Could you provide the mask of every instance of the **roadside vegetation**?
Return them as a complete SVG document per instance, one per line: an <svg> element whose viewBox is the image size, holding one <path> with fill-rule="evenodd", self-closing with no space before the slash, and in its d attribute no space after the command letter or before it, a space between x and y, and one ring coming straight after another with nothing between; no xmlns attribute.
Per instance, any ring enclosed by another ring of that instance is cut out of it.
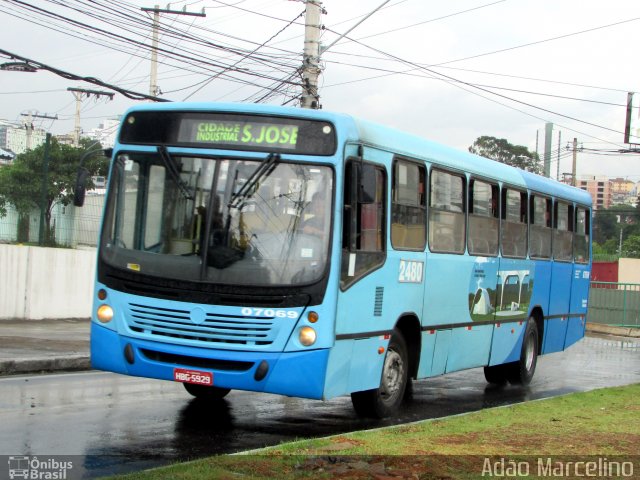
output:
<svg viewBox="0 0 640 480"><path fill-rule="evenodd" d="M208 478L230 479L247 478L256 479L341 478L347 479L436 478L444 479L480 478L489 463L499 469L508 468L511 462L530 462L532 466L540 458L554 462L581 461L636 461L634 475L640 473L638 454L640 442L640 384L623 387L604 389L476 412L448 418L423 421L407 425L290 443L247 454L218 456L120 477L130 480L182 479L186 480ZM538 478L533 466L529 478Z"/></svg>

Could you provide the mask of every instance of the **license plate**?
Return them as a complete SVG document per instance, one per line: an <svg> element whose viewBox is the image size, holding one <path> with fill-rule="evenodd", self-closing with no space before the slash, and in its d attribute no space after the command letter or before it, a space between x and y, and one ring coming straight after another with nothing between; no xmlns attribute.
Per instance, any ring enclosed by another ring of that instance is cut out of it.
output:
<svg viewBox="0 0 640 480"><path fill-rule="evenodd" d="M178 382L195 384L204 385L213 385L213 373L193 370L178 368L174 368L174 380Z"/></svg>

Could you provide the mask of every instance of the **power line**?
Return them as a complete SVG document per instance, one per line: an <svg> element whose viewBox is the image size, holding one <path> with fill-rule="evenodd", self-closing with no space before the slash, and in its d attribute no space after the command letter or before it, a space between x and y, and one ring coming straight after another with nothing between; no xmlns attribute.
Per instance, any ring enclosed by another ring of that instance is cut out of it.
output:
<svg viewBox="0 0 640 480"><path fill-rule="evenodd" d="M37 9L35 13L41 15L51 17L57 21L69 23L73 26L79 26L85 29L99 34L104 37L112 38L119 42L132 44L138 48L142 46L149 49L149 46L137 40L126 37L76 21L52 12L42 9ZM185 61L198 68L202 68L202 63L210 65L216 68L222 68L229 69L228 65L212 62L201 62L202 55L186 54L182 52L174 52L164 49L162 53L176 58L181 61ZM206 46L225 50L235 54L246 55L246 51L241 51L214 44L207 40L196 39L198 43ZM245 69L235 72L242 75L248 75L269 80L276 80L273 76L257 73ZM94 18L109 22L114 26L120 25L111 20L91 14ZM13 0L23 8L33 10L32 6L26 5L18 0ZM133 20L148 29L148 22L138 19ZM243 82L241 79L225 74L224 77L234 81ZM78 36L66 30L61 33L70 34L73 36ZM253 55L252 60L263 61ZM60 2L53 0L48 0L52 3L59 4ZM42 25L49 28L58 29L49 25ZM194 41L194 36L187 36L192 41ZM128 5L123 2L115 2L126 6ZM92 6L100 2L91 2ZM270 65L274 66L274 62L270 60ZM244 82L248 84L255 84L255 82ZM147 38L147 31L145 31L144 38ZM175 38L185 38L184 35ZM129 33L131 28L126 28ZM83 9L80 13L86 13ZM67 3L62 5L68 7ZM98 42L104 45L103 41ZM177 36L173 32L172 36ZM108 48L114 48L112 45ZM211 54L206 56L210 58ZM128 20L131 16L126 17ZM135 55L129 51L128 53Z"/></svg>
<svg viewBox="0 0 640 480"><path fill-rule="evenodd" d="M488 7L493 6L497 4L506 2L508 0L498 0L493 2L475 7L464 10L441 16L436 18L430 19L412 24L365 36L359 38L356 40L363 40L404 30L429 23L449 18L474 11L482 9Z"/></svg>
<svg viewBox="0 0 640 480"><path fill-rule="evenodd" d="M37 69L41 70L45 70L67 79L81 81L104 87L117 92L128 98L136 100L151 100L159 102L165 102L168 100L124 89L115 85L109 84L93 77L85 77L61 70L37 61L16 54L2 49L0 49L0 55L5 55L6 57L24 62Z"/></svg>
<svg viewBox="0 0 640 480"><path fill-rule="evenodd" d="M353 39L350 40L366 48L368 48L378 53L388 56L408 65L412 66L416 69L423 70L434 75L441 77L448 83L469 92L460 85L464 85L477 90L517 103L555 115L602 129L614 132L622 135L622 132L590 122L583 120L548 109L531 104L484 88L433 70L416 64L414 62L408 61L389 53L380 50ZM481 95L482 98L487 98Z"/></svg>
<svg viewBox="0 0 640 480"><path fill-rule="evenodd" d="M382 75L332 84L324 87L327 88L374 79L396 74L421 78L443 81L442 79L432 75L426 75L418 73L413 73L416 69L401 71L386 69L382 68L357 64L334 61L329 60L328 63L376 71L385 72L390 75ZM569 100L627 108L627 104L616 103L568 96L548 93L497 86L471 82L465 82L461 80L456 81L470 85L492 89L502 90L535 95L544 96L561 99ZM635 106L634 109L640 109L640 106Z"/></svg>
<svg viewBox="0 0 640 480"><path fill-rule="evenodd" d="M227 69L231 69L235 67L248 57L256 53L259 49L263 47L277 36L284 31L289 27L299 18L304 14L304 10L292 20L288 23L280 30L273 35L267 40L233 64L233 65ZM206 86L225 72L227 70L224 70L217 74L210 79L196 90L183 99L186 100L192 96Z"/></svg>
<svg viewBox="0 0 640 480"><path fill-rule="evenodd" d="M505 52L553 41L591 32L640 20L640 17L624 20L610 24L600 26L580 31L562 35L528 43L506 48L474 55L457 59L444 62L440 62L431 66L441 66L468 60Z"/></svg>

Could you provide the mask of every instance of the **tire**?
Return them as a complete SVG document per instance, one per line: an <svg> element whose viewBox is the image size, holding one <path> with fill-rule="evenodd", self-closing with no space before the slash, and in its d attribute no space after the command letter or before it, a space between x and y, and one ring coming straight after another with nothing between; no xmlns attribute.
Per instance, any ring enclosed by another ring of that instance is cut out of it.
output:
<svg viewBox="0 0 640 480"><path fill-rule="evenodd" d="M537 363L539 334L534 317L529 317L525 330L520 359L519 361L509 365L509 370L508 379L511 384L518 385L528 385L531 381L534 375Z"/></svg>
<svg viewBox="0 0 640 480"><path fill-rule="evenodd" d="M223 398L232 390L230 389L217 387L186 383L182 383L187 392L193 396L199 399L206 400L218 400Z"/></svg>
<svg viewBox="0 0 640 480"><path fill-rule="evenodd" d="M509 377L508 366L510 365L498 364L500 365L488 366L484 366L484 375L487 382L494 385L505 385L507 382Z"/></svg>
<svg viewBox="0 0 640 480"><path fill-rule="evenodd" d="M383 418L395 415L403 401L409 380L408 376L409 364L406 343L402 335L398 330L394 330L386 352L380 383L380 387L375 389L352 393L351 397L354 408L357 414L364 417Z"/></svg>

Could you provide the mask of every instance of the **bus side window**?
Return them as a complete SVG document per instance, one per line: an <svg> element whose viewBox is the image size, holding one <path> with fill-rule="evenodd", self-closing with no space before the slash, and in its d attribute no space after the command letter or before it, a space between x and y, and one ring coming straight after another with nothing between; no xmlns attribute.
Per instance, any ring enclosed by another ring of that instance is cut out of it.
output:
<svg viewBox="0 0 640 480"><path fill-rule="evenodd" d="M396 160L394 164L391 221L391 243L395 249L424 250L426 238L426 214L425 190L426 172L424 166L400 160Z"/></svg>
<svg viewBox="0 0 640 480"><path fill-rule="evenodd" d="M429 215L429 246L431 251L435 252L463 254L465 250L465 215L466 211L465 192L466 179L462 176L434 169L431 173L430 184Z"/></svg>
<svg viewBox="0 0 640 480"><path fill-rule="evenodd" d="M506 188L502 192L502 255L510 257L523 258L527 257L527 193L512 189Z"/></svg>
<svg viewBox="0 0 640 480"><path fill-rule="evenodd" d="M589 209L578 207L576 210L576 223L574 237L574 261L578 263L588 263L590 250L589 248L590 242L590 214Z"/></svg>
<svg viewBox="0 0 640 480"><path fill-rule="evenodd" d="M470 255L485 255L494 256L498 255L499 235L498 202L499 194L498 186L480 180L471 180L469 190L468 245L468 250Z"/></svg>
<svg viewBox="0 0 640 480"><path fill-rule="evenodd" d="M552 231L551 224L551 199L541 197L537 195L532 195L530 201L530 210L531 214L530 223L530 256L533 258L551 258Z"/></svg>
<svg viewBox="0 0 640 480"><path fill-rule="evenodd" d="M556 202L554 208L555 213L554 218L554 228L553 251L553 255L556 260L569 262L573 260L573 255L572 250L574 221L573 216L573 206L563 202Z"/></svg>
<svg viewBox="0 0 640 480"><path fill-rule="evenodd" d="M344 200L341 279L341 288L345 289L370 272L381 266L385 259L385 237L386 176L384 169L367 163L362 163L358 160L352 160L347 163L345 171L344 188Z"/></svg>

